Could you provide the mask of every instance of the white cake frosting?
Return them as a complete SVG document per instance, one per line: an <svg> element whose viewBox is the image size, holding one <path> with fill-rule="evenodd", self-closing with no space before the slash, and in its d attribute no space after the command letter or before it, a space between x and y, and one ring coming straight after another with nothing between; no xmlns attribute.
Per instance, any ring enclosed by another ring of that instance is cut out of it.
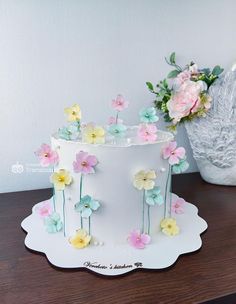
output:
<svg viewBox="0 0 236 304"><path fill-rule="evenodd" d="M70 186L65 189L65 193L66 201L65 205L66 225L66 238L74 235L75 231L80 228L80 214L75 211L74 205L79 201L80 195L80 173L74 173L73 168L73 162L76 158L76 154L83 151L96 156L98 163L96 167L96 174L89 174L84 177L83 184L83 195L88 194L100 202L100 208L91 215L91 234L94 239L94 244L119 244L127 242L127 237L132 230L141 228L142 207L142 191L137 190L133 185L133 178L136 173L141 170L155 170L157 177L154 183L161 188L161 192L164 197L169 165L167 161L162 158L161 153L164 146L173 139L173 134L159 130L157 134L157 139L154 143L140 142L135 135L137 127L129 127L125 138L117 139L115 142L113 138L107 138L105 144L89 144L78 141L70 141L58 138L56 133L51 138L52 149L57 150L59 157L59 162L54 170L65 169L71 172L73 180ZM163 210L164 206L153 206L151 209L151 228L150 235L152 236L159 226L161 218L163 218ZM56 210L62 217L63 213L62 207L63 203L61 191L56 191ZM88 220L84 219L84 227L86 230Z"/></svg>

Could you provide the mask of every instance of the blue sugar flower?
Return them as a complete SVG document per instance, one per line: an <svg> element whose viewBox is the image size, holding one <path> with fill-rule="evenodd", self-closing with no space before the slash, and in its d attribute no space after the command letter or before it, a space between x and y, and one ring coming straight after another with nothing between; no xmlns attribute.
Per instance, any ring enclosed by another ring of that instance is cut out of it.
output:
<svg viewBox="0 0 236 304"><path fill-rule="evenodd" d="M125 135L125 131L126 133L127 127L125 125L121 124L113 124L109 126L108 130L109 134L110 134L116 137L124 137Z"/></svg>
<svg viewBox="0 0 236 304"><path fill-rule="evenodd" d="M154 187L153 189L149 190L146 191L145 196L146 203L153 206L157 204L158 205L160 205L164 203L163 196L162 197L160 187Z"/></svg>
<svg viewBox="0 0 236 304"><path fill-rule="evenodd" d="M139 114L140 118L140 121L144 123L154 123L158 121L159 119L157 115L156 110L154 107L147 107L149 108L144 108L140 110Z"/></svg>
<svg viewBox="0 0 236 304"><path fill-rule="evenodd" d="M88 218L91 216L92 212L96 210L100 207L100 203L88 195L82 197L80 202L76 203L75 206L75 210L81 213L81 216L84 218Z"/></svg>
<svg viewBox="0 0 236 304"><path fill-rule="evenodd" d="M189 164L186 160L186 158L182 159L180 159L179 163L172 166L172 169L173 173L180 174L178 173L182 173L188 169L189 165Z"/></svg>
<svg viewBox="0 0 236 304"><path fill-rule="evenodd" d="M44 219L44 223L46 227L46 231L49 233L55 233L61 231L63 227L63 224L58 213L55 212L53 213Z"/></svg>
<svg viewBox="0 0 236 304"><path fill-rule="evenodd" d="M66 140L74 140L78 139L78 138L80 134L80 124L79 122L75 122L70 124L66 127L62 127L58 132L59 137Z"/></svg>

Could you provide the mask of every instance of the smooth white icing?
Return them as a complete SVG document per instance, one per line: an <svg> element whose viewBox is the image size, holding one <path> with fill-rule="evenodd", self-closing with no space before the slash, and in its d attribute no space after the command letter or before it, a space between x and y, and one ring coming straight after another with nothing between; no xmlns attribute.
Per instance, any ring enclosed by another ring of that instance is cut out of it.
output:
<svg viewBox="0 0 236 304"><path fill-rule="evenodd" d="M96 156L99 162L96 168L96 174L85 175L83 179L83 195L89 195L100 202L101 207L91 215L91 234L96 240L97 244L117 244L126 242L127 237L132 230L141 228L142 208L142 192L133 187L133 177L139 170L155 170L157 176L156 185L161 187L161 192L164 197L164 194L168 171L168 162L161 157L161 151L166 144L173 139L172 133L158 131L158 137L156 143L142 143L134 136L130 136L130 141L126 138L121 141L109 141L104 144L96 145L60 139L54 134L51 139L52 148L57 150L59 157L59 162L55 170L61 169L65 169L70 171L73 178L72 184L66 188L65 192L66 200L66 225L67 237L73 235L80 226L80 215L74 210L74 206L79 200L80 174L73 172L73 165L76 155L79 151L84 151ZM160 220L163 216L163 206L155 206L151 208L151 234L159 228ZM62 215L62 193L57 190L56 197L56 201L57 211ZM86 218L84 221L84 228L88 228ZM132 127L130 135L138 127Z"/></svg>

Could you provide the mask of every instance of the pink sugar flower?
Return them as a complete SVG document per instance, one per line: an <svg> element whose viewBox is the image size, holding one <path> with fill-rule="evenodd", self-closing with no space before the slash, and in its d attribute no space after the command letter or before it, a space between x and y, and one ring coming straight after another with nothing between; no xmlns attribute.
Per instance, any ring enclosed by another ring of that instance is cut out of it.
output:
<svg viewBox="0 0 236 304"><path fill-rule="evenodd" d="M123 122L123 120L118 118L117 121L115 117L109 117L108 121L108 125L117 124L122 124Z"/></svg>
<svg viewBox="0 0 236 304"><path fill-rule="evenodd" d="M172 165L178 164L180 160L184 158L185 156L185 149L182 147L178 147L177 149L177 145L176 141L172 141L163 149L162 154L164 159L168 159L169 164Z"/></svg>
<svg viewBox="0 0 236 304"><path fill-rule="evenodd" d="M74 172L79 173L88 174L93 173L95 172L94 168L98 162L96 157L93 155L89 155L87 152L81 151L80 152L76 154L76 161L73 162L73 164Z"/></svg>
<svg viewBox="0 0 236 304"><path fill-rule="evenodd" d="M140 233L140 231L138 230L133 230L128 237L128 240L129 244L137 249L141 249L145 248L145 245L149 244L151 240L151 238L148 234Z"/></svg>
<svg viewBox="0 0 236 304"><path fill-rule="evenodd" d="M157 138L157 126L156 128L155 124L140 124L138 130L138 136L141 140L149 142L155 142Z"/></svg>
<svg viewBox="0 0 236 304"><path fill-rule="evenodd" d="M58 163L59 159L58 153L57 152L52 150L50 146L46 144L42 144L40 148L35 153L35 155L39 157L40 163L41 166L46 167L50 165L54 165Z"/></svg>
<svg viewBox="0 0 236 304"><path fill-rule="evenodd" d="M186 202L183 198L181 198L177 197L173 202L172 200L172 209L171 207L172 212L176 213L177 214L183 214L184 212L184 211L183 207Z"/></svg>
<svg viewBox="0 0 236 304"><path fill-rule="evenodd" d="M122 95L118 95L116 99L112 100L112 106L115 110L119 112L124 110L124 109L128 107L129 103L130 102L126 101Z"/></svg>
<svg viewBox="0 0 236 304"><path fill-rule="evenodd" d="M39 205L36 210L40 217L43 218L44 218L52 214L52 208L49 201L45 201Z"/></svg>

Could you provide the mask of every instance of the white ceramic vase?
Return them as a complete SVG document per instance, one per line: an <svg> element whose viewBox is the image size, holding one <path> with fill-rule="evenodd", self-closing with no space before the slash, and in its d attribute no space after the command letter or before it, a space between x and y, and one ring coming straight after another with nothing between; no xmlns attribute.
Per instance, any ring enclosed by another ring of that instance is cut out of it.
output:
<svg viewBox="0 0 236 304"><path fill-rule="evenodd" d="M185 123L185 127L187 131L193 152L193 155L196 161L201 175L204 180L212 184L236 186L236 65L234 65L231 70L220 77L211 87L209 93L213 97L212 106L205 118L200 118L188 123Z"/></svg>

